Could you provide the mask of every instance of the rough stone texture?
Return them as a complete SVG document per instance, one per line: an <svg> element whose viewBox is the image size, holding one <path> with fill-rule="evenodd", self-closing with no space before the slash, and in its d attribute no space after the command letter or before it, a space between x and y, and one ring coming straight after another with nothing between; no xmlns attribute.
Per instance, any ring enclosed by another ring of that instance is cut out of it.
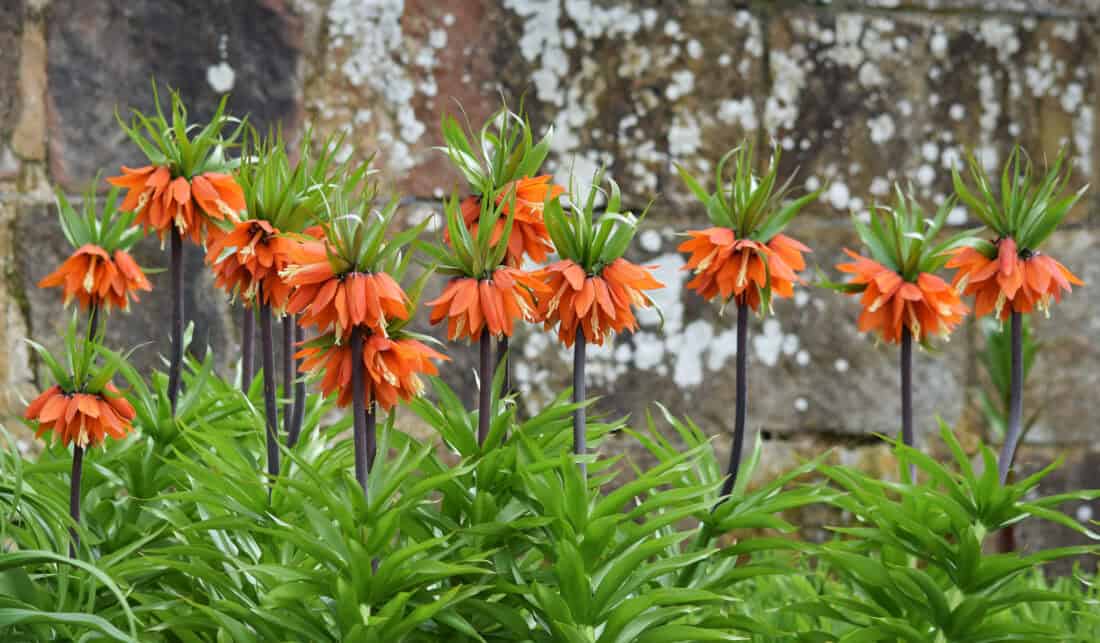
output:
<svg viewBox="0 0 1100 643"><path fill-rule="evenodd" d="M409 220L461 182L437 150L439 117L462 109L478 123L504 99L515 106L523 96L535 127L556 130L548 166L564 183L572 167L581 186L599 164L606 164L633 208L657 197L632 257L659 266L659 278L670 286L656 296L667 320L644 313L641 332L592 353L590 383L600 414L643 413L658 398L677 414L690 414L713 435L724 459L733 407L734 310L723 315L685 290L676 232L708 223L677 177L673 163L707 174L720 154L746 137L765 147L774 138L784 149L783 173L798 171L797 187L829 189L789 231L816 249L810 260L832 277L841 246L855 244L846 215L865 215L895 180L910 183L925 204L937 204L951 192L950 168L970 146L994 166L1018 140L1041 162L1066 143L1076 159L1070 186L1100 185L1100 2L1093 0L858 0L761 2L625 0L266 0L145 3L8 1L0 6L0 331L0 422L21 410L20 399L33 391L33 361L20 339L28 335L52 345L65 321L56 292L38 293L33 286L65 253L52 208L51 182L73 192L97 172L140 160L113 120L115 107L150 108L149 76L180 89L199 118L209 114L220 90L231 88L233 110L249 113L262 128L283 120L292 131L305 119L323 133L345 132L348 154L376 154L384 186L414 197ZM897 431L897 350L857 335L854 302L808 286L751 329L750 430L767 438L762 479L830 446L837 458L889 476L894 467L870 433ZM1100 355L1096 347L1100 190L1093 189L1046 249L1089 282L1035 325L1044 344L1027 392L1027 408L1043 411L1022 457L1027 467L1041 464L1069 446L1074 456L1051 487L1097 486L1094 426ZM937 354L916 353L917 417L923 440L930 443L937 415L970 436L985 431L977 405L979 332L970 322ZM525 328L515 342L515 378L533 409L568 383L569 356L538 328ZM238 317L214 291L202 286L189 297L200 331L225 356L235 355ZM160 287L128 319L112 318L112 341L123 347L159 337L169 310ZM472 394L476 347L451 345L445 375L464 395ZM139 256L148 266L166 263L155 242L145 242ZM142 366L152 366L165 347L156 343L138 354ZM1021 535L1022 542L1070 542L1045 533ZM193 253L188 263L203 285L209 282ZM950 218L953 225L974 223L963 208ZM45 118L33 107L45 80Z"/></svg>
<svg viewBox="0 0 1100 643"><path fill-rule="evenodd" d="M23 26L23 2L4 2L0 9L0 179L10 178L18 173L18 163L9 147L10 134L19 113L20 98L19 73L22 50L21 37Z"/></svg>
<svg viewBox="0 0 1100 643"><path fill-rule="evenodd" d="M854 8L900 9L905 8L944 12L991 13L997 14L1016 13L1028 15L1036 15L1070 17L1084 17L1095 15L1100 6L1095 0L840 0L836 4L840 6Z"/></svg>
<svg viewBox="0 0 1100 643"><path fill-rule="evenodd" d="M196 119L209 118L222 92L231 92L231 109L238 115L248 114L261 131L281 122L292 131L298 123L301 82L298 69L302 35L300 22L280 0L259 0L229 4L213 0L195 0L184 3L83 2L79 0L58 0L52 4L49 26L49 81L50 167L53 179L71 190L79 189L100 170L114 172L121 163L142 164L136 150L121 131L115 119L115 110L126 117L132 107L146 112L153 108L150 78L181 92Z"/></svg>

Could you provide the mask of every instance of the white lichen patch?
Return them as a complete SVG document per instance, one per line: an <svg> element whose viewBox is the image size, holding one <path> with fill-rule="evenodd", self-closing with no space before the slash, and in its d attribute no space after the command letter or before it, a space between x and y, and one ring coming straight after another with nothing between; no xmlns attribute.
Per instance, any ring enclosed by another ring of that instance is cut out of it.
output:
<svg viewBox="0 0 1100 643"><path fill-rule="evenodd" d="M235 70L226 61L222 61L214 65L209 66L206 71L206 78L207 82L215 92L224 93L231 91L233 89L235 81Z"/></svg>
<svg viewBox="0 0 1100 643"><path fill-rule="evenodd" d="M868 125L871 141L876 144L882 144L888 141L894 136L895 130L895 125L892 116L888 113L883 113L868 120Z"/></svg>
<svg viewBox="0 0 1100 643"><path fill-rule="evenodd" d="M354 91L350 92L333 92L319 108L325 120L350 122L375 134L378 145L387 152L380 160L391 171L407 170L418 162L412 151L426 133L428 127L419 120L414 102L419 94L430 100L439 92L433 71L439 65L438 52L448 46L448 27L454 24L454 15L446 14L438 27L430 29L422 38L408 38L401 27L405 8L404 0L376 0L369 2L354 0L333 0L327 11L330 47L334 52L330 69L338 72ZM374 109L365 113L358 106L368 101ZM361 93L368 93L371 98L365 101Z"/></svg>
<svg viewBox="0 0 1100 643"><path fill-rule="evenodd" d="M752 338L753 355L761 362L770 367L777 365L781 356L794 354L798 349L798 336L784 334L780 323L776 318L772 317L765 320L762 331Z"/></svg>
<svg viewBox="0 0 1100 643"><path fill-rule="evenodd" d="M662 244L662 239L661 235L658 231L650 229L646 229L638 236L639 244L643 250L652 253L658 252L661 248Z"/></svg>

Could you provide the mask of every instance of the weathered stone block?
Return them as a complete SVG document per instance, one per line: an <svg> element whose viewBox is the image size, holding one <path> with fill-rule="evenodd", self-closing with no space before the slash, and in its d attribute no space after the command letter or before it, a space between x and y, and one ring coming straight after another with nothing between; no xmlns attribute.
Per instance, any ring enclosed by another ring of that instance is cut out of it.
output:
<svg viewBox="0 0 1100 643"><path fill-rule="evenodd" d="M8 147L7 143L20 110L19 71L22 53L21 40L24 14L23 3L19 1L7 2L0 6L0 179L13 177L18 174L19 164Z"/></svg>
<svg viewBox="0 0 1100 643"><path fill-rule="evenodd" d="M822 203L839 213L867 211L872 199L888 199L891 182L911 183L924 200L939 203L952 193L950 168L960 164L965 149L974 149L989 169L998 167L1016 140L1040 163L1053 157L1064 143L1076 158L1071 188L1096 181L1097 167L1092 151L1096 137L1097 33L1094 22L1013 15L931 14L907 11L873 14L801 9L782 12L769 24L771 81L764 122L789 152L783 160L787 172L799 166L808 187L830 184ZM967 223L967 212L961 206L952 217L953 224ZM1089 209L1081 205L1074 216L1083 218Z"/></svg>
<svg viewBox="0 0 1100 643"><path fill-rule="evenodd" d="M57 0L51 7L48 36L50 163L53 180L76 192L99 171L115 172L120 164L144 164L139 152L120 130L115 118L116 109L125 119L131 109L152 110L151 78L161 85L162 101L167 101L164 85L180 90L196 121L210 117L222 92L231 92L230 109L237 116L247 115L262 132L281 123L292 132L300 119L301 82L299 64L301 49L301 23L280 0L251 0L230 5L209 0L180 3L83 2L76 0Z"/></svg>

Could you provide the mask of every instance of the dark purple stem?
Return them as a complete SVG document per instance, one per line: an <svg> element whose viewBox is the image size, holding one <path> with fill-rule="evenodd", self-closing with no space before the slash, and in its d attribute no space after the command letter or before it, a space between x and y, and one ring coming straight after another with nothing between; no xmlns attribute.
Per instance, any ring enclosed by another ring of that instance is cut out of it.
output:
<svg viewBox="0 0 1100 643"><path fill-rule="evenodd" d="M723 502L731 493L738 476L743 447L747 410L747 343L749 319L749 307L747 301L738 302L736 353L735 418L733 441L727 472L720 496L719 503Z"/></svg>
<svg viewBox="0 0 1100 643"><path fill-rule="evenodd" d="M573 403L582 404L586 399L586 380L585 376L586 354L586 338L582 328L578 325L574 348L573 373ZM582 456L587 453L586 438L586 407L579 407L574 412L574 425L573 429L574 451L575 455ZM587 467L585 462L581 461L579 465L582 476L587 477Z"/></svg>
<svg viewBox="0 0 1100 643"><path fill-rule="evenodd" d="M1024 371L1023 356L1023 340L1022 335L1023 319L1021 313L1013 311L1010 318L1011 330L1011 362L1009 414L1005 438L999 460L998 468L1000 480L1002 484L1006 483L1012 466L1022 429L1022 403Z"/></svg>
<svg viewBox="0 0 1100 643"><path fill-rule="evenodd" d="M900 368L901 374L902 435L903 444L913 448L915 441L913 423L912 394L912 333L907 325L902 331Z"/></svg>
<svg viewBox="0 0 1100 643"><path fill-rule="evenodd" d="M261 339L264 397L266 421L267 455L268 471L274 485L274 478L279 475L280 467L279 459L278 412L276 400L276 384L273 349L272 317L270 306L262 303L260 310Z"/></svg>
<svg viewBox="0 0 1100 643"><path fill-rule="evenodd" d="M369 454L367 439L367 432L366 401L364 397L364 367L362 359L363 349L363 342L362 329L357 327L352 330L349 345L352 356L352 402L355 467L356 478L366 496L368 488Z"/></svg>
<svg viewBox="0 0 1100 643"><path fill-rule="evenodd" d="M295 446L299 438L304 418L305 406L305 380L300 377L296 377L294 388L294 398L292 410L292 420L288 431L287 442L289 447ZM301 326L295 325L295 344L300 344L304 339L304 331ZM295 367L297 364L297 360L295 360Z"/></svg>
<svg viewBox="0 0 1100 643"><path fill-rule="evenodd" d="M285 428L289 430L290 426L292 389L294 378L294 363L293 356L294 350L293 346L294 340L294 321L293 316L283 314L282 319L282 344L283 360L282 364L283 378L282 398L287 401L284 402Z"/></svg>
<svg viewBox="0 0 1100 643"><path fill-rule="evenodd" d="M171 311L172 353L170 363L168 394L172 410L174 415L178 399L180 386L183 354L183 281L182 258L183 253L182 236L178 228L173 225L171 229L170 256L170 275L172 306Z"/></svg>
<svg viewBox="0 0 1100 643"><path fill-rule="evenodd" d="M498 340L497 347L497 368L503 368L504 373L500 396L502 399L511 393L510 366L510 362L508 353L509 349L509 337L504 335Z"/></svg>
<svg viewBox="0 0 1100 643"><path fill-rule="evenodd" d="M488 436L491 423L491 406L493 373L492 356L492 340L488 328L482 330L480 342L479 385L479 408L478 445L483 446Z"/></svg>
<svg viewBox="0 0 1100 643"><path fill-rule="evenodd" d="M81 520L81 486L83 457L85 449L74 443L72 462L70 493L70 514L75 523L79 524ZM80 543L78 531L75 526L70 529L71 539L69 550L70 559L76 557L76 549Z"/></svg>

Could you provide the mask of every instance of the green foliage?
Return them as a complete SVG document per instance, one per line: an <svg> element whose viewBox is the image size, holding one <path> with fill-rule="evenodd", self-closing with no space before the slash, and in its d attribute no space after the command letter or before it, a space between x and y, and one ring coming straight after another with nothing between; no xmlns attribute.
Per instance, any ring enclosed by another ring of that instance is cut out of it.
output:
<svg viewBox="0 0 1100 643"><path fill-rule="evenodd" d="M148 382L119 356L111 361L137 414L132 435L89 452L85 461L83 518L79 526L67 516L69 451L52 445L31 462L12 449L0 451L0 628L6 640L233 641L508 641L602 643L641 641L910 641L1094 640L1100 629L1098 588L1070 578L1048 582L1034 572L1039 564L1093 550L1081 547L1012 554L983 554L982 541L996 530L1026 519L1048 520L1094 535L1056 509L1062 501L1100 498L1096 491L1035 498L1035 486L1052 468L1006 488L998 485L991 451L982 449L985 470L978 474L949 431L943 436L955 460L949 467L896 443L903 470L915 463L928 482L887 482L817 459L753 488L748 484L763 452L758 440L731 495L715 508L723 473L703 429L660 408L663 424L649 416L642 429L598 417L589 426L588 479L579 473L571 435L574 404L567 390L538 412L524 417L511 396L501 396L503 368L492 383L490 435L481 447L476 440L477 417L443 381L432 380L432 396L412 401L410 411L439 438L422 442L401 430L410 418L391 415L379 429L379 455L364 495L352 475L351 417L333 417L333 405L310 395L301 441L283 452L284 470L270 482L263 475L265 421L253 399L216 374L209 350L203 360L186 360L184 393L172 418L164 373L154 372ZM788 511L829 505L851 513L856 525L836 527L837 539L820 547L801 540ZM71 527L81 536L76 559L65 557ZM828 487L812 480L819 470L834 483Z"/></svg>
<svg viewBox="0 0 1100 643"><path fill-rule="evenodd" d="M473 207L479 208L476 232L471 232L464 219L463 205L456 193L444 202L444 214L445 228L444 237L436 243L418 243L417 248L432 259L435 269L445 275L485 279L501 265L506 255L515 217L515 189L509 185L489 193L495 198L480 198ZM502 230L496 230L503 216L504 220Z"/></svg>
<svg viewBox="0 0 1100 643"><path fill-rule="evenodd" d="M244 146L236 178L244 193L248 218L268 221L282 233L300 233L316 222L325 210L326 194L350 191L361 185L369 173L369 160L358 164L350 160L340 163L334 161L344 142L343 135L331 136L318 144L320 152L316 152L311 130L306 129L296 151L297 162L292 162L281 131L262 137L251 129L251 141Z"/></svg>
<svg viewBox="0 0 1100 643"><path fill-rule="evenodd" d="M1038 483L1058 466L1058 462L1016 484L999 485L995 456L988 447L980 447L982 470L977 472L953 434L945 425L940 434L952 457L949 466L898 441L893 444L903 473L912 465L925 476L925 482L881 480L845 467L825 466L821 470L848 494L833 499L833 504L853 515L857 526L833 528L841 537L821 548L818 555L855 590L849 595L824 595L816 600L790 606L791 611L811 613L855 627L842 641L951 641L988 642L1012 640L1063 641L1066 634L1054 624L1023 618L1023 608L1049 602L1072 603L1077 599L1072 593L1033 588L1021 581L1037 567L1060 558L1096 553L1093 546L1055 548L1031 553L983 553L983 542L994 532L1028 518L1052 521L1095 539L1099 536L1055 508L1069 500L1092 500L1100 496L1098 491L1083 491L1035 498Z"/></svg>
<svg viewBox="0 0 1100 643"><path fill-rule="evenodd" d="M52 379L66 393L80 392L101 395L125 359L102 345L102 328L97 336L90 336L92 328L88 328L87 333L78 332L78 312L74 310L63 339L64 350L60 358L56 357L44 346L30 339L24 339L49 371Z"/></svg>
<svg viewBox="0 0 1100 643"><path fill-rule="evenodd" d="M959 232L937 243L936 238L942 230L948 215L955 205L954 199L945 199L932 218L927 218L914 198L903 193L900 187L895 185L896 202L895 207L871 216L870 226L853 217L853 222L861 241L869 250L874 260L896 272L909 282L915 282L920 273L935 273L943 267L950 257L950 251L965 245L974 245L978 242L973 237L973 231Z"/></svg>
<svg viewBox="0 0 1100 643"><path fill-rule="evenodd" d="M153 165L167 166L173 176L183 176L189 180L198 175L208 172L225 172L237 166L239 160L227 158L226 152L238 143L246 127L245 121L228 116L225 112L228 96L223 96L211 120L205 124L192 124L188 122L187 110L178 92L170 90L170 117L166 117L160 102L155 80L152 86L155 114L148 116L137 110L132 110L132 119L128 125L116 112L116 117L121 127L134 144L139 147ZM225 137L222 133L230 123L237 125Z"/></svg>
<svg viewBox="0 0 1100 643"><path fill-rule="evenodd" d="M521 107L518 114L504 106L488 118L476 134L469 125L465 130L453 116L443 115L441 129L445 145L439 149L447 154L456 168L462 173L475 195L495 195L510 182L523 178L536 176L549 151L551 131L536 143L534 139L531 126Z"/></svg>
<svg viewBox="0 0 1100 643"><path fill-rule="evenodd" d="M1004 165L999 184L999 195L995 195L991 180L979 159L972 152L967 155L967 181L953 168L953 182L957 195L982 223L993 231L997 238L1013 238L1021 251L1035 251L1054 231L1084 193L1088 186L1076 192L1066 191L1071 172L1065 166L1067 153L1064 147L1041 178L1034 170L1030 160L1019 146L1015 146ZM992 256L993 249L991 245L981 248L988 256Z"/></svg>
<svg viewBox="0 0 1100 643"><path fill-rule="evenodd" d="M716 226L732 229L737 238L766 243L785 229L801 209L816 200L824 187L794 200L787 200L794 175L781 184L777 183L781 150L777 143L773 148L771 159L763 175L758 177L754 174L756 165L755 146L749 142L744 142L728 152L718 162L715 171L713 192L709 192L683 167L677 164L678 173L688 188L705 207L710 221ZM733 172L727 184L724 172L731 158L733 159Z"/></svg>
<svg viewBox="0 0 1100 643"><path fill-rule="evenodd" d="M398 279L403 276L413 256L407 251L427 226L429 219L387 238L390 227L394 224L399 207L399 198L395 193L380 210L375 207L379 196L377 183L369 179L371 173L368 160L351 171L341 174L336 185L329 184L330 189L321 189L324 210L318 213L326 254L335 274L385 272Z"/></svg>
<svg viewBox="0 0 1100 643"><path fill-rule="evenodd" d="M141 227L131 227L136 214L119 212L117 208L120 189L113 186L107 193L102 210L97 212L97 188L99 181L98 176L86 189L81 200L79 213L72 205L62 190L58 189L55 194L60 226L67 241L76 249L88 244L97 246L111 254L118 250L128 251L143 235Z"/></svg>
<svg viewBox="0 0 1100 643"><path fill-rule="evenodd" d="M609 192L602 190L604 171L602 167L596 174L584 202L571 202L570 212L566 213L558 198L549 201L545 207L544 217L548 232L560 257L574 261L589 274L600 274L603 268L625 254L637 230L638 225L648 209L638 216L622 209L621 193L619 187L612 179L608 178ZM602 194L606 196L603 212L597 217L595 213L597 197ZM579 194L575 188L570 189L571 194Z"/></svg>

